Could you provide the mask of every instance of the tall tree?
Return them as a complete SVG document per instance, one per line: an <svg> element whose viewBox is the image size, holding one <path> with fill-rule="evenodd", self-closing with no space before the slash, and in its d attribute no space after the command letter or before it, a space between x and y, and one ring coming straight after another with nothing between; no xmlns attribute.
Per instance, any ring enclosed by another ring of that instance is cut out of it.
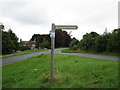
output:
<svg viewBox="0 0 120 90"><path fill-rule="evenodd" d="M9 29L8 33L10 37L11 41L13 44L14 45L13 48L15 51L17 50L19 45L18 40L18 38L14 32L10 29Z"/></svg>
<svg viewBox="0 0 120 90"><path fill-rule="evenodd" d="M10 28L8 32L4 31L2 31L2 54L8 54L12 53L17 50L19 46L18 39L15 33L13 33L13 32Z"/></svg>
<svg viewBox="0 0 120 90"><path fill-rule="evenodd" d="M71 41L71 38L69 34L65 31L63 31L59 29L60 30L56 30L55 33L55 37L56 35L55 40L55 46L56 48L61 47L68 47Z"/></svg>
<svg viewBox="0 0 120 90"><path fill-rule="evenodd" d="M81 49L86 50L94 50L95 48L95 39L100 35L95 32L90 32L92 33L85 33L87 34L83 35L83 39L80 41L80 45Z"/></svg>
<svg viewBox="0 0 120 90"><path fill-rule="evenodd" d="M36 48L42 47L41 48L47 47L45 48L50 48L50 35L48 34L44 34L42 35L38 34L34 34L30 40L31 41L36 40ZM46 46L47 45L49 46Z"/></svg>
<svg viewBox="0 0 120 90"><path fill-rule="evenodd" d="M61 47L68 47L71 41L71 38L69 34L68 35L66 31L58 30L56 30L55 33L55 46L56 48ZM37 43L36 44L37 49L38 47L42 47L43 48L44 47L51 48L51 43L50 45L51 41L50 34L46 34L42 35L38 34L34 34L30 40L36 40Z"/></svg>
<svg viewBox="0 0 120 90"><path fill-rule="evenodd" d="M111 34L111 32L107 32L107 28L104 33L101 35L100 35L95 32L87 33L84 35L83 34L83 38L78 44L77 49L80 48L80 49L92 51L104 52L108 51L106 52L115 52L120 53L120 29L114 29ZM72 49L74 49L74 45L73 44ZM72 40L71 44L73 42ZM76 47L75 48L76 50Z"/></svg>

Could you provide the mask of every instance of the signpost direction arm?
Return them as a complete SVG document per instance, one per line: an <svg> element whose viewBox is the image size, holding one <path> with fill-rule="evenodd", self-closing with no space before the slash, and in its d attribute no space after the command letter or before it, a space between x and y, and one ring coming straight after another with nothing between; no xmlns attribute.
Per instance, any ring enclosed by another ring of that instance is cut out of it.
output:
<svg viewBox="0 0 120 90"><path fill-rule="evenodd" d="M55 29L72 29L73 30L78 28L78 26L76 25L55 25Z"/></svg>

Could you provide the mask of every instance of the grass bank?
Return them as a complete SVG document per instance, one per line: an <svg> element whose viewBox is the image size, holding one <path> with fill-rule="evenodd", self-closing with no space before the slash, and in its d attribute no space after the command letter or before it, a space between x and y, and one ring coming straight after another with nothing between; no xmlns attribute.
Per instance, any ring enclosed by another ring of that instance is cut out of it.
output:
<svg viewBox="0 0 120 90"><path fill-rule="evenodd" d="M38 56L37 56L15 63L4 66L3 67L3 74L2 78L3 80L2 84L3 83L2 87L5 88L117 88L118 86L118 62L108 61L96 59L87 58L83 57L68 55L55 54L55 82L54 84L50 84L50 77L49 79L50 73L50 55L48 54L43 54Z"/></svg>
<svg viewBox="0 0 120 90"><path fill-rule="evenodd" d="M27 54L35 52L47 51L49 49L43 49L39 50L31 50L27 51L17 52L14 53L1 56L0 57L4 58L14 56L20 55Z"/></svg>
<svg viewBox="0 0 120 90"><path fill-rule="evenodd" d="M105 55L116 56L120 56L120 53L108 52L101 52L89 51L79 50L75 50L65 49L61 51L64 53L87 53L100 54Z"/></svg>

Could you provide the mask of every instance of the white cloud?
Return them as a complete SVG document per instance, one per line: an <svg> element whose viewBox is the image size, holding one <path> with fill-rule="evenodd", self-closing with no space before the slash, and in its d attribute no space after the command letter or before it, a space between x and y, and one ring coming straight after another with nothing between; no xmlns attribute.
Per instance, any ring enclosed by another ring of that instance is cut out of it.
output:
<svg viewBox="0 0 120 90"><path fill-rule="evenodd" d="M17 22L25 24L44 24L48 23L49 19L47 15L48 15L46 11L48 11L42 7L39 7L35 2L35 6L34 7L34 3L17 2L6 2L8 3L4 3L4 5L1 9L1 14L4 18L5 17L11 18Z"/></svg>
<svg viewBox="0 0 120 90"><path fill-rule="evenodd" d="M74 36L79 39L81 39L84 33L94 31L98 33L103 33L105 28L107 27L109 31L113 30L113 29L117 28L118 20L117 21L118 17L118 0L5 0L1 2L0 6L0 10L1 22L5 23L5 26L13 28L16 34L21 38L23 38L23 40L29 40L33 34L38 33L42 34L45 33L49 33L49 32L51 28L51 23L60 24L64 25L65 24L71 24L78 25L78 30L74 31L72 31L73 36Z"/></svg>

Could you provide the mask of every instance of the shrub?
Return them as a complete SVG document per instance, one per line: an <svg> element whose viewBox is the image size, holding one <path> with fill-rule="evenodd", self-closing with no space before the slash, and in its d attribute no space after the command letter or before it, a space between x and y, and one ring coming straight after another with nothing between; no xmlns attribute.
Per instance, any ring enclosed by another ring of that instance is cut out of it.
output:
<svg viewBox="0 0 120 90"><path fill-rule="evenodd" d="M30 50L30 47L26 46L19 46L19 50L23 51L26 50Z"/></svg>

